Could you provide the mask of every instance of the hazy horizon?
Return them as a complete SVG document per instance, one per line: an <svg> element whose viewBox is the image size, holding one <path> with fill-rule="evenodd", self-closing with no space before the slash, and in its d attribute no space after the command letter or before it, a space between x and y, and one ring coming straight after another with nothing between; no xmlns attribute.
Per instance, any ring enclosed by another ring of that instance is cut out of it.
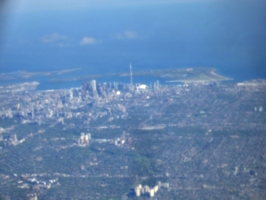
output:
<svg viewBox="0 0 266 200"><path fill-rule="evenodd" d="M41 1L21 0L5 6L1 13L3 30L1 34L2 43L1 47L0 68L1 72L8 72L20 70L31 71L70 69L80 67L89 73L116 72L127 70L128 64L133 63L135 70L144 69L157 69L185 67L213 67L226 73L231 70L239 73L253 71L254 75L261 78L265 77L266 51L265 28L263 21L266 15L264 11L265 3L259 0L255 1L244 1L240 4L235 1L217 1L213 0L183 1L125 1L121 2L117 1L80 1L76 2L72 1Z"/></svg>

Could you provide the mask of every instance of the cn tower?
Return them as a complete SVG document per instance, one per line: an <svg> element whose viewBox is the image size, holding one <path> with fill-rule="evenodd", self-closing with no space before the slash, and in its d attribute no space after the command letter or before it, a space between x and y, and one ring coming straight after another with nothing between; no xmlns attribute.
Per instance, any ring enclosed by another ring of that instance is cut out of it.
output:
<svg viewBox="0 0 266 200"><path fill-rule="evenodd" d="M133 85L133 76L131 63L129 67L130 69L130 85Z"/></svg>

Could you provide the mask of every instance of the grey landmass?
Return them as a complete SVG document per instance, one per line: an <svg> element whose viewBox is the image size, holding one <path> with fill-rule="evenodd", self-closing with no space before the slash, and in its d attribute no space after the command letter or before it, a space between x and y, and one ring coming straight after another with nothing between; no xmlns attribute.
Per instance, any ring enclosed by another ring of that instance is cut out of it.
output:
<svg viewBox="0 0 266 200"><path fill-rule="evenodd" d="M104 83L99 84L95 81L84 83L82 87L65 90L36 91L16 88L12 95L7 95L6 88L1 89L0 132L0 196L4 199L193 199L265 199L266 195L266 118L265 107L266 93L265 80L256 80L240 83L220 82L223 78L211 79L201 82L203 76L199 75L200 79L190 77L190 81L161 85L158 81L148 86L142 84Z"/></svg>

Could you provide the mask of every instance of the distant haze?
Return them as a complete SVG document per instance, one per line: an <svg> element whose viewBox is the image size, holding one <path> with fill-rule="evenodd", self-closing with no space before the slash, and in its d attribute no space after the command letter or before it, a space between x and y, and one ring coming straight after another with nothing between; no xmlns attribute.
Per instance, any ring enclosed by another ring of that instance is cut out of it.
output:
<svg viewBox="0 0 266 200"><path fill-rule="evenodd" d="M236 73L252 73L254 77L265 78L266 54L266 28L265 24L266 14L264 1L220 1L216 0L172 1L133 1L99 1L43 1L21 0L1 11L1 16L5 23L0 23L4 29L4 33L0 32L2 41L1 46L0 68L1 72L8 72L17 70L36 71L67 69L80 67L88 73L105 73L127 71L131 61L134 70L205 66L214 67L229 75L232 70Z"/></svg>

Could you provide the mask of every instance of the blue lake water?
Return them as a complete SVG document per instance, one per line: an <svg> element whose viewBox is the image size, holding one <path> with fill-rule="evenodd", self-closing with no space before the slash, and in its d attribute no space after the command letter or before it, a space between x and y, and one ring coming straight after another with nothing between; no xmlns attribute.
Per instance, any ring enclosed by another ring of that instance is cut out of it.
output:
<svg viewBox="0 0 266 200"><path fill-rule="evenodd" d="M0 81L1 84L9 84L30 81L36 81L41 82L37 89L41 90L52 89L67 89L73 87L80 87L83 81L91 81L88 79L78 80L74 81L58 82L52 82L51 79L69 79L77 77L83 77L88 75L113 73L120 72L128 73L129 69L127 65L124 66L115 68L115 66L112 67L108 66L108 70L105 71L105 67L100 67L99 71L95 71L95 69L83 68L77 71L72 72L59 75L43 76L36 76L26 79L22 78L13 80L5 81ZM222 68L216 68L217 73L230 78L234 78L233 82L238 82L255 79L261 78L265 78L265 70L258 71L257 69L247 68L248 69L242 68L238 69L230 68L232 69ZM165 80L157 77L145 76L133 76L133 82L136 83L150 84L158 80L163 84L165 83ZM118 82L129 83L130 81L129 77L104 77L99 79L98 77L97 82ZM144 67L140 67L138 68L133 66L133 70L138 71L143 71L152 69L156 70L165 69L168 67L157 67L152 66ZM46 71L45 67L44 69L40 71ZM173 69L172 65L169 69ZM27 70L27 68L23 68L23 70ZM184 68L182 67L175 67L178 68ZM191 66L186 67L192 67Z"/></svg>
<svg viewBox="0 0 266 200"><path fill-rule="evenodd" d="M103 8L99 10L65 11L16 14L9 19L3 45L0 44L0 74L20 70L32 72L49 71L79 68L82 70L60 75L34 77L27 79L19 79L6 81L0 80L0 84L7 84L28 81L37 81L41 83L37 89L54 89L76 87L80 87L83 81L59 82L50 82L49 80L55 78L67 78L80 77L94 74L127 73L129 69L129 62L133 67L133 73L137 71L195 67L208 67L215 68L217 73L233 79L237 82L260 78L266 78L266 42L265 38L266 28L264 21L266 14L265 9L258 4L245 2L240 6L232 4L230 8L226 3L207 1L199 4L187 3L170 5L166 4L149 6L121 7ZM148 84L155 79L151 77L134 77L134 82L140 82ZM96 42L90 45L81 45L80 41L84 36L93 38ZM104 78L96 81L118 81L129 82L128 78ZM49 42L44 42L43 38L55 33L60 36ZM127 37L126 31L133 33L133 37Z"/></svg>

